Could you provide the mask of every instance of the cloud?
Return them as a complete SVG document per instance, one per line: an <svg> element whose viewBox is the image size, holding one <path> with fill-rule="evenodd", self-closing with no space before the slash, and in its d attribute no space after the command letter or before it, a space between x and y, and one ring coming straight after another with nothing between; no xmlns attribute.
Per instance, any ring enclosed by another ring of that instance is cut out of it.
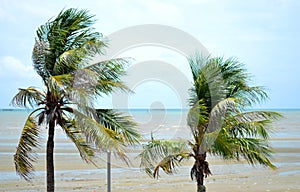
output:
<svg viewBox="0 0 300 192"><path fill-rule="evenodd" d="M8 56L0 58L0 78L16 79L20 79L37 77L32 66L27 66L25 65L19 60L18 59L11 56Z"/></svg>

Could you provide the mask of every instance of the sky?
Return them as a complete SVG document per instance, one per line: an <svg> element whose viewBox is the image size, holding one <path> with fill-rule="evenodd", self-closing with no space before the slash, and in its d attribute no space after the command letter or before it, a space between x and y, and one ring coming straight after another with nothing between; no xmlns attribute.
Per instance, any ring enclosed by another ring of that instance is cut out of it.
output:
<svg viewBox="0 0 300 192"><path fill-rule="evenodd" d="M128 46L113 55L117 57L130 57L134 59L128 69L128 77L124 77L124 82L129 81L130 87L135 93L128 95L122 95L120 100L118 93L100 99L98 104L102 107L154 108L158 107L169 108L181 108L187 106L186 98L187 84L191 82L191 76L185 54L182 50L184 46L195 46L187 40L192 37L202 44L212 56L234 57L245 65L252 77L252 84L264 86L269 94L269 100L262 104L254 107L261 108L300 108L299 96L300 92L300 64L298 58L300 54L300 0L255 0L251 1L229 0L187 0L183 1L175 0L170 1L152 0L146 1L134 0L130 1L120 0L106 0L88 1L76 0L69 1L55 0L48 1L30 0L23 1L15 0L2 0L0 4L0 43L0 108L11 108L10 101L20 88L25 88L31 86L42 87L42 83L32 66L31 56L36 31L38 27L57 15L63 9L71 8L86 9L97 19L94 29L106 36L112 42L121 42L116 38L124 36L122 42L129 41ZM130 34L135 28L131 27L139 27L146 30L138 34ZM157 26L158 30L147 30L150 24ZM132 43L139 38L143 40L137 44ZM111 49L118 49L114 45ZM156 74L153 69L161 73ZM147 42L149 39L156 42ZM166 38L169 42L164 42Z"/></svg>

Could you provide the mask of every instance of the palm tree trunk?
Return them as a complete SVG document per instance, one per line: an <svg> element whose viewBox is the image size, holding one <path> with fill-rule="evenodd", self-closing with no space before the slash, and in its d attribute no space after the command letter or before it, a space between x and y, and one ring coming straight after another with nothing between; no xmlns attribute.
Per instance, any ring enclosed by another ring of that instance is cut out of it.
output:
<svg viewBox="0 0 300 192"><path fill-rule="evenodd" d="M197 192L206 192L206 188L202 183L202 185L197 183Z"/></svg>
<svg viewBox="0 0 300 192"><path fill-rule="evenodd" d="M205 192L206 190L205 186L203 185L204 183L204 177L203 168L204 164L203 166L203 161L198 161L200 162L197 162L199 166L198 169L199 169L198 172L199 170L198 175L199 173L197 180L197 192Z"/></svg>
<svg viewBox="0 0 300 192"><path fill-rule="evenodd" d="M55 125L54 122L50 122L49 125L49 129L47 145L47 153L46 151L47 158L46 156L47 164L47 192L54 192L54 163L53 159L54 141L54 129Z"/></svg>
<svg viewBox="0 0 300 192"><path fill-rule="evenodd" d="M206 160L206 152L202 153L204 154L198 154L195 159L197 159L196 160L192 169L196 177L197 183L197 192L206 192L206 187L202 184L204 184L204 178L211 174L208 163Z"/></svg>

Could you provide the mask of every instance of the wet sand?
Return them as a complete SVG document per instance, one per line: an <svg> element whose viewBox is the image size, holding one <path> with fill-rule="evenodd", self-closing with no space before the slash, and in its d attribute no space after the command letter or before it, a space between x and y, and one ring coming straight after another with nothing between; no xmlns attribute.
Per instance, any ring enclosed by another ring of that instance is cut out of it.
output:
<svg viewBox="0 0 300 192"><path fill-rule="evenodd" d="M253 167L241 162L225 162L215 157L208 157L208 159L213 175L207 178L205 183L208 192L234 192L243 191L247 192L260 191L285 192L283 191L295 192L300 192L300 152L299 139L295 138L280 138L271 142L277 143L276 152L273 160L278 168L276 170L272 170L259 166ZM64 139L56 140L55 165L56 191L80 191L85 192L106 191L106 156L104 153L97 161L98 169L93 165L87 164L82 161L71 143ZM160 179L153 179L139 169L138 159L135 159L136 154L133 150L129 154L133 164L129 167L112 156L112 191L116 192L131 191L154 191L164 192L185 191L196 191L196 183L190 179L189 172L193 161L185 162L183 166L179 168L177 174L171 175L165 175L162 171ZM4 141L0 141L1 145L0 184L0 191L11 192L21 192L45 191L45 174L44 170L45 164L45 157L42 149L38 151L39 155L39 160L36 166L36 171L34 179L29 183L19 178L14 171L12 156L15 150L15 146L9 144L9 138ZM279 144L283 141L288 142L290 147L286 147L285 144Z"/></svg>
<svg viewBox="0 0 300 192"><path fill-rule="evenodd" d="M284 111L286 118L274 123L277 129L276 134L272 135L271 143L276 152L273 161L278 168L276 170L272 170L259 166L253 167L241 162L225 162L218 158L208 156L208 160L210 164L210 168L213 174L204 181L208 192L265 192L269 191L276 192L300 192L300 145L299 118L300 112L296 111ZM80 192L95 192L106 191L106 153L97 159L98 169L93 165L87 164L81 160L79 155L73 144L65 137L62 131L59 128L56 132L55 153L55 167L56 191L61 192L75 191ZM21 179L16 175L13 162L13 157L26 115L24 112L3 112L0 117L0 192L29 192L46 191L45 176L45 160L44 145L37 151L39 154L39 161L35 166L36 170L34 179L29 183ZM158 179L151 178L139 169L139 160L135 158L138 151L130 151L129 156L133 163L130 167L114 158L112 158L112 191L117 192L132 191L167 192L196 191L196 183L190 179L189 172L193 162L185 162L183 166L177 170L177 174L171 175L166 175L161 172L161 177ZM163 127L158 128L166 133L170 133L169 126L172 128L172 124L168 123ZM157 124L162 124L161 119L147 124L150 127ZM175 115L169 120L172 122L179 117ZM182 136L184 133L177 131L178 135ZM144 113L137 113L144 118ZM143 130L148 130L146 126ZM45 139L41 143L45 143Z"/></svg>

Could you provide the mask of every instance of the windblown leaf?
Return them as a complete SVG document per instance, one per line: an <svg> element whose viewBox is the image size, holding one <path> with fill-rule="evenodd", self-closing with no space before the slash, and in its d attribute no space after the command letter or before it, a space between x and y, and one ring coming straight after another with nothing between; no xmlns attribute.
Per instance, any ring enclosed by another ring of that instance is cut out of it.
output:
<svg viewBox="0 0 300 192"><path fill-rule="evenodd" d="M97 122L89 116L86 115L77 110L74 109L73 114L74 114L74 118L77 120L77 124L78 128L82 130L82 131L86 136L89 142L93 143L97 148L102 149L111 149L113 148L117 150L117 151L121 149L124 145L124 144L120 135L114 131Z"/></svg>
<svg viewBox="0 0 300 192"><path fill-rule="evenodd" d="M97 93L100 94L106 94L111 93L114 89L115 88L120 89L126 91L130 91L126 85L121 81L120 77L125 74L124 66L128 64L128 60L119 58L117 59L113 59L99 62L91 65L85 68L92 70L96 74L98 78L98 82L96 87L97 89Z"/></svg>
<svg viewBox="0 0 300 192"><path fill-rule="evenodd" d="M11 103L13 106L24 107L34 107L45 99L45 94L41 91L32 87L28 87L30 88L22 89L20 87L19 91L14 97L11 102Z"/></svg>
<svg viewBox="0 0 300 192"><path fill-rule="evenodd" d="M132 120L130 116L123 115L123 114L114 110L108 109L97 109L96 112L98 117L97 121L101 124L107 128L112 130L122 137L122 141L131 145L133 145L139 143L139 140L141 137L139 133L136 128L137 128L137 124Z"/></svg>
<svg viewBox="0 0 300 192"><path fill-rule="evenodd" d="M140 167L145 170L146 173L154 177L158 177L159 173L159 168L163 168L161 169L168 174L174 173L176 166L178 166L181 161L190 157L189 149L188 148L187 143L182 141L160 140L156 140L152 139L152 140L147 143L147 144L143 146L143 150L139 155L140 159L141 157L141 162Z"/></svg>
<svg viewBox="0 0 300 192"><path fill-rule="evenodd" d="M33 149L39 147L39 141L38 143L39 135L39 130L37 125L33 118L29 116L26 121L23 129L22 132L17 149L17 150L14 156L14 160L16 171L21 177L27 180L29 180L32 176L32 172L34 171L34 167L32 163L36 161L37 157Z"/></svg>
<svg viewBox="0 0 300 192"><path fill-rule="evenodd" d="M64 119L65 123L62 126L62 127L66 134L76 146L80 154L81 158L87 162L92 162L92 158L94 155L94 149L86 142L86 138L83 137L84 135L81 129L78 128L76 124L76 122L77 121Z"/></svg>

